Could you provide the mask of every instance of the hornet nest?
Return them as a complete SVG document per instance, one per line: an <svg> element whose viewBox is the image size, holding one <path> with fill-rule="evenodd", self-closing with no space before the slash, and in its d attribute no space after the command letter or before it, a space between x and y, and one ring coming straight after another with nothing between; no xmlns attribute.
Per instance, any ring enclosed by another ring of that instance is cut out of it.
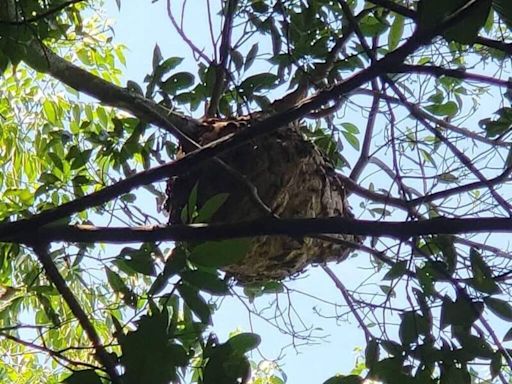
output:
<svg viewBox="0 0 512 384"><path fill-rule="evenodd" d="M259 198L280 218L309 218L335 216L353 217L346 202L344 186L335 173L333 165L313 143L305 138L298 123L291 124L255 139L220 156L222 160L241 174L257 189ZM284 236L258 236L252 238L248 254L237 264L228 266L222 269L241 283L262 282L272 280L281 280L301 273L311 264L324 263L330 261L343 261L351 250L342 242L328 241L311 237L301 239ZM166 207L170 215L169 224L181 224L181 213L193 188L197 184L197 206L201 207L209 198L220 193L228 193L229 197L211 219L209 223L232 223L260 218L266 215L241 183L216 162L208 161L199 168L186 174L169 180L167 189L168 199ZM199 142L203 145L250 125L252 119L247 116L229 120L210 119L204 120L204 131ZM359 243L363 242L361 238L353 235L332 235L335 239Z"/></svg>

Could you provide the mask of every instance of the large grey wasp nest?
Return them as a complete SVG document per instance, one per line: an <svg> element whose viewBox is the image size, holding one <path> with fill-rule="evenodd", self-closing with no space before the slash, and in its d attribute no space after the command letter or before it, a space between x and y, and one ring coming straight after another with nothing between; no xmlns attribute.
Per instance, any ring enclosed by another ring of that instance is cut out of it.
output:
<svg viewBox="0 0 512 384"><path fill-rule="evenodd" d="M250 142L221 156L222 160L247 178L250 183L256 187L260 198L280 218L307 218L337 216L352 216L346 203L344 187L336 176L332 165L314 144L305 138L296 124L292 124ZM345 260L350 250L345 244L313 238L292 238L285 236L259 236L252 239L250 250L240 263L228 266L224 270L242 283L283 279L301 273L311 264ZM264 217L264 213L240 182L215 162L209 161L199 169L169 181L168 192L168 207L170 214L170 224L181 223L180 214L194 185L198 185L197 205L200 206L211 197L220 193L229 193L229 197L210 222L217 223L232 223ZM205 121L205 130L200 143L205 144L246 125L251 120L241 119L226 121L214 119ZM335 235L336 239L359 243L362 239L351 235Z"/></svg>

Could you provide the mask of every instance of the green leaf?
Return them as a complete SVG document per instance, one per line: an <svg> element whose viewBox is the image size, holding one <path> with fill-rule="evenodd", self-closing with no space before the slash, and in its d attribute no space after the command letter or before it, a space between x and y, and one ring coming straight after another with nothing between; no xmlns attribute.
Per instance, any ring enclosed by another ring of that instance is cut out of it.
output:
<svg viewBox="0 0 512 384"><path fill-rule="evenodd" d="M378 18L372 15L366 15L360 22L360 28L363 34L368 37L374 37L379 35L386 31L390 27L385 20L381 18Z"/></svg>
<svg viewBox="0 0 512 384"><path fill-rule="evenodd" d="M447 266L447 271L450 276L454 273L456 269L458 256L454 243L454 237L450 235L440 235L436 237L435 241L441 251L444 260Z"/></svg>
<svg viewBox="0 0 512 384"><path fill-rule="evenodd" d="M229 288L226 282L218 277L216 273L205 272L203 271L195 270L193 271L186 271L181 274L181 278L186 282L204 291L214 295L224 295L229 294Z"/></svg>
<svg viewBox="0 0 512 384"><path fill-rule="evenodd" d="M227 240L206 242L194 247L190 255L189 260L195 264L207 267L219 268L234 264L242 260L247 253L249 249L251 242L249 239L231 239Z"/></svg>
<svg viewBox="0 0 512 384"><path fill-rule="evenodd" d="M106 274L107 276L107 280L112 289L117 293L122 292L124 292L127 288L122 278L115 272L109 268L105 267Z"/></svg>
<svg viewBox="0 0 512 384"><path fill-rule="evenodd" d="M512 328L510 328L506 333L503 338L503 341L511 341L512 339Z"/></svg>
<svg viewBox="0 0 512 384"><path fill-rule="evenodd" d="M64 169L64 167L62 159L61 160L60 156L53 152L48 152L47 154L50 159L55 166L55 167L61 171L65 170Z"/></svg>
<svg viewBox="0 0 512 384"><path fill-rule="evenodd" d="M160 85L160 88L165 92L170 94L174 94L178 91L193 86L195 79L194 75L188 72L178 72L171 76Z"/></svg>
<svg viewBox="0 0 512 384"><path fill-rule="evenodd" d="M394 14L394 20L391 26L388 37L388 49L391 51L395 49L398 45L403 35L404 29L404 25L405 17L399 14Z"/></svg>
<svg viewBox="0 0 512 384"><path fill-rule="evenodd" d="M90 158L93 150L89 149L90 150L85 150L77 153L72 159L71 164L71 169L74 170L78 169L86 165Z"/></svg>
<svg viewBox="0 0 512 384"><path fill-rule="evenodd" d="M163 59L160 48L158 44L155 44L153 51L152 66L154 71L156 70L160 63Z"/></svg>
<svg viewBox="0 0 512 384"><path fill-rule="evenodd" d="M186 267L187 254L186 253L182 246L178 245L167 257L165 264L164 269L157 277L148 291L148 295L152 296L161 292L165 287L169 279L173 276L183 271Z"/></svg>
<svg viewBox="0 0 512 384"><path fill-rule="evenodd" d="M261 338L259 335L252 333L240 333L230 338L226 343L228 345L238 354L244 354L258 347L261 342Z"/></svg>
<svg viewBox="0 0 512 384"><path fill-rule="evenodd" d="M48 100L45 100L43 104L43 110L46 117L46 118L50 123L55 124L57 123L56 114L55 108L53 103Z"/></svg>
<svg viewBox="0 0 512 384"><path fill-rule="evenodd" d="M139 273L150 276L155 276L156 272L154 262L152 255L153 250L151 245L145 244L138 249L136 249L129 247L124 247L116 258L115 265L124 270L125 265L132 270ZM128 273L128 271L124 271Z"/></svg>
<svg viewBox="0 0 512 384"><path fill-rule="evenodd" d="M424 317L413 311L404 312L401 316L402 318L399 329L399 336L402 344L407 345L412 343L416 341L421 334L428 335L430 330L427 322Z"/></svg>
<svg viewBox="0 0 512 384"><path fill-rule="evenodd" d="M388 340L383 340L382 339L381 344L384 350L388 353L393 356L400 356L403 354L404 348L402 345L394 341Z"/></svg>
<svg viewBox="0 0 512 384"><path fill-rule="evenodd" d="M346 122L345 122L340 125L344 128L345 131L354 135L359 133L360 132L356 125L352 123Z"/></svg>
<svg viewBox="0 0 512 384"><path fill-rule="evenodd" d="M254 11L258 13L265 13L267 12L269 8L267 4L266 5L265 0L252 0L251 2L251 6Z"/></svg>
<svg viewBox="0 0 512 384"><path fill-rule="evenodd" d="M444 296L441 308L441 317L440 321L441 329L448 325L457 326L464 330L469 330L474 322L480 317L483 311L484 307L482 302L473 300L468 297L462 295L458 297L454 303L448 296Z"/></svg>
<svg viewBox="0 0 512 384"><path fill-rule="evenodd" d="M102 381L100 377L93 369L89 369L87 370L77 371L72 374L65 379L64 378L64 383L69 384L102 384Z"/></svg>
<svg viewBox="0 0 512 384"><path fill-rule="evenodd" d="M457 335L457 339L461 344L463 352L471 359L477 358L490 359L494 356L494 352L491 346L487 343L483 337L469 334L461 334Z"/></svg>
<svg viewBox="0 0 512 384"><path fill-rule="evenodd" d="M184 58L178 57L170 57L162 62L158 67L157 71L162 72L160 73L164 74L174 69L183 62Z"/></svg>
<svg viewBox="0 0 512 384"><path fill-rule="evenodd" d="M512 3L508 0L493 0L493 7L500 17L505 23L508 26L509 30L512 30Z"/></svg>
<svg viewBox="0 0 512 384"><path fill-rule="evenodd" d="M395 263L385 275L382 280L391 280L402 277L407 271L407 261L400 261L396 263Z"/></svg>
<svg viewBox="0 0 512 384"><path fill-rule="evenodd" d="M350 375L346 376L336 376L332 377L325 381L324 382L323 384L361 384L365 381L360 376L356 375Z"/></svg>
<svg viewBox="0 0 512 384"><path fill-rule="evenodd" d="M231 60L235 67L235 70L239 73L243 66L243 60L244 60L243 56L240 52L236 50L232 50L231 53Z"/></svg>
<svg viewBox="0 0 512 384"><path fill-rule="evenodd" d="M197 290L186 284L179 284L177 288L180 294L188 307L192 312L198 316L202 323L207 324L211 324L211 311L209 307L204 300L199 294Z"/></svg>
<svg viewBox="0 0 512 384"><path fill-rule="evenodd" d="M466 384L471 382L471 377L467 370L466 366L458 367L454 365L448 365L442 371L440 383L459 384Z"/></svg>
<svg viewBox="0 0 512 384"><path fill-rule="evenodd" d="M450 116L448 117L454 116L457 114L459 109L457 103L456 103L452 101L448 101L448 102L441 104L433 104L426 106L425 107L426 110L433 114L437 116Z"/></svg>
<svg viewBox="0 0 512 384"><path fill-rule="evenodd" d="M371 339L368 343L365 350L365 362L366 366L370 369L375 366L379 359L379 345L376 339Z"/></svg>
<svg viewBox="0 0 512 384"><path fill-rule="evenodd" d="M258 52L258 43L255 43L251 48L246 56L245 62L244 65L244 71L245 71L251 67L255 60L256 56Z"/></svg>
<svg viewBox="0 0 512 384"><path fill-rule="evenodd" d="M124 368L123 382L128 383L147 383L162 384L173 382L177 379L176 367L188 364L188 355L183 347L171 341L173 335L169 333L169 316L165 308L160 312L156 306L150 302L151 311L151 315L143 315L137 322L137 329L129 332L119 338L122 353L120 361Z"/></svg>
<svg viewBox="0 0 512 384"><path fill-rule="evenodd" d="M197 216L194 220L195 223L204 223L208 222L211 218L218 210L222 206L229 196L229 193L222 193L215 195L208 199L199 210Z"/></svg>
<svg viewBox="0 0 512 384"><path fill-rule="evenodd" d="M492 0L482 0L477 2L465 13L465 17L461 18L441 34L448 40L452 40L464 44L469 44L473 42L477 36L479 31L483 26L487 19L491 5ZM418 4L418 25L419 29L430 29L435 28L441 23L450 15L467 4L470 0L454 0L450 1L440 0L421 0Z"/></svg>
<svg viewBox="0 0 512 384"><path fill-rule="evenodd" d="M493 294L500 293L501 291L498 285L494 280L492 276L492 272L489 266L485 262L480 253L474 248L470 248L470 257L471 267L473 278L469 282L472 287L484 293Z"/></svg>
<svg viewBox="0 0 512 384"><path fill-rule="evenodd" d="M342 131L342 133L345 138L350 145L357 151L359 151L360 147L360 144L358 138L350 132Z"/></svg>
<svg viewBox="0 0 512 384"><path fill-rule="evenodd" d="M503 300L495 298L490 297L486 297L484 300L485 305L497 316L507 321L512 321L512 306L507 302Z"/></svg>
<svg viewBox="0 0 512 384"><path fill-rule="evenodd" d="M51 173L45 172L39 177L38 181L45 184L52 185L61 181L57 176Z"/></svg>
<svg viewBox="0 0 512 384"><path fill-rule="evenodd" d="M446 172L439 174L437 177L438 180L443 183L454 183L458 182L458 177L451 173Z"/></svg>
<svg viewBox="0 0 512 384"><path fill-rule="evenodd" d="M496 351L493 356L489 365L491 376L493 379L501 372L503 356L501 352L500 351Z"/></svg>
<svg viewBox="0 0 512 384"><path fill-rule="evenodd" d="M271 89L276 87L279 79L275 74L269 73L263 73L251 76L244 80L240 85L241 90L243 90L244 94L249 95L249 96L256 92L266 89Z"/></svg>

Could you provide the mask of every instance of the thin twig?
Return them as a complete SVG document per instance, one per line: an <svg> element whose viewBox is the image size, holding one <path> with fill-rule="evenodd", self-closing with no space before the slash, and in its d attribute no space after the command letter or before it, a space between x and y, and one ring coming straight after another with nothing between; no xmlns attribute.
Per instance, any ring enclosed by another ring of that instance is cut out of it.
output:
<svg viewBox="0 0 512 384"><path fill-rule="evenodd" d="M85 367L96 370L100 370L101 368L92 364L87 363L82 361L76 361L65 356L59 351L55 351L46 347L47 346L41 346L35 343L29 342L3 331L0 331L0 336L29 348L46 353L50 356L66 362L73 365Z"/></svg>
<svg viewBox="0 0 512 384"><path fill-rule="evenodd" d="M350 308L351 312L356 319L359 325L363 331L365 336L367 344L373 337L370 331L364 322L362 318L355 307L351 297L343 283L341 281L331 269L327 266L323 264L322 268L334 283L342 295L349 308Z"/></svg>
<svg viewBox="0 0 512 384"><path fill-rule="evenodd" d="M171 6L171 0L167 0L167 13L170 20L172 24L176 31L182 39L189 47L192 51L205 61L206 63L211 64L211 59L191 41L179 25L174 17Z"/></svg>

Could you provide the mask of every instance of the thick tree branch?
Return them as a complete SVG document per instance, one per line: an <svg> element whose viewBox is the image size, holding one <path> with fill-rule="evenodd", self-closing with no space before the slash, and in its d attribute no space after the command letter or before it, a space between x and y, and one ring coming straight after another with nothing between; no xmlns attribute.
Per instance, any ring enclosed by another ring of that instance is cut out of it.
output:
<svg viewBox="0 0 512 384"><path fill-rule="evenodd" d="M60 57L42 43L34 41L30 46L29 54L24 57L24 61L34 69L47 74L76 90L95 98L104 104L125 110L142 120L155 125L169 132L181 141L186 142L196 139L199 132L200 123L194 119L169 110L151 100L147 99L142 96L104 80Z"/></svg>
<svg viewBox="0 0 512 384"><path fill-rule="evenodd" d="M425 235L499 232L508 233L512 232L512 219L491 217L477 218L438 218L414 221L379 221L361 220L339 217L322 218L286 219L267 218L230 224L204 224L134 227L98 227L86 225L67 226L63 225L49 225L33 231L11 235L0 234L0 241L5 242L30 244L35 236L46 241L125 243L141 242L170 241L211 240L270 235L305 236L311 236L319 234L341 234L367 236L388 237L405 240L411 237Z"/></svg>
<svg viewBox="0 0 512 384"><path fill-rule="evenodd" d="M86 314L70 289L51 258L48 252L48 244L45 238L45 243L39 243L33 244L34 240L34 236L32 236L31 244L36 255L43 267L49 279L55 286L57 290L72 312L77 319L95 349L95 356L98 362L103 366L114 384L123 384L116 370L116 364L112 357L107 351L103 345L97 332Z"/></svg>

